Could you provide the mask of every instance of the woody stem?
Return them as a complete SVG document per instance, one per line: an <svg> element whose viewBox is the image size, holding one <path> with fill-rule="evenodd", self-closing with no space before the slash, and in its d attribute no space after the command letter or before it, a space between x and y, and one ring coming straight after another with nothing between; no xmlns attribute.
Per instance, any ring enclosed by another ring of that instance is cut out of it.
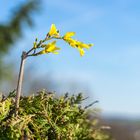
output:
<svg viewBox="0 0 140 140"><path fill-rule="evenodd" d="M15 116L19 115L18 114L19 104L20 97L21 95L22 83L23 79L24 71L25 60L27 56L27 53L26 52L22 52L21 61L20 65L20 69L18 79L17 87L16 91L15 104Z"/></svg>

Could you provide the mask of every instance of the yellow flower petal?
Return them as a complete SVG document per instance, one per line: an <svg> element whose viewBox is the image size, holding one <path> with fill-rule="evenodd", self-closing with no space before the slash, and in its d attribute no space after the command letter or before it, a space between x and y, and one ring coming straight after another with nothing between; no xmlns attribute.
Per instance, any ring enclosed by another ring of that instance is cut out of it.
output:
<svg viewBox="0 0 140 140"><path fill-rule="evenodd" d="M67 32L64 36L64 37L62 38L67 39L75 35L75 32Z"/></svg>
<svg viewBox="0 0 140 140"><path fill-rule="evenodd" d="M54 42L51 42L45 45L45 49L47 50L48 49L52 46L55 46L56 42L57 41L52 41Z"/></svg>
<svg viewBox="0 0 140 140"><path fill-rule="evenodd" d="M90 44L87 44L80 42L78 42L78 47L83 48L89 49L89 48L94 45Z"/></svg>
<svg viewBox="0 0 140 140"><path fill-rule="evenodd" d="M56 50L60 50L61 49L56 47L56 46L52 46L46 51L48 52L52 52L52 53L56 51Z"/></svg>
<svg viewBox="0 0 140 140"><path fill-rule="evenodd" d="M83 56L85 52L84 51L82 48L78 48L79 52L80 52L80 56Z"/></svg>
<svg viewBox="0 0 140 140"><path fill-rule="evenodd" d="M76 40L75 40L71 38L68 38L64 40L68 43L69 43L70 46L75 47L76 47L77 43Z"/></svg>
<svg viewBox="0 0 140 140"><path fill-rule="evenodd" d="M48 34L50 35L48 36L59 35L58 31L55 25L56 24L52 24L50 30Z"/></svg>
<svg viewBox="0 0 140 140"><path fill-rule="evenodd" d="M46 52L50 53L50 52L54 53L56 50L60 50L60 48L56 47L56 41L54 41L46 45L45 50Z"/></svg>

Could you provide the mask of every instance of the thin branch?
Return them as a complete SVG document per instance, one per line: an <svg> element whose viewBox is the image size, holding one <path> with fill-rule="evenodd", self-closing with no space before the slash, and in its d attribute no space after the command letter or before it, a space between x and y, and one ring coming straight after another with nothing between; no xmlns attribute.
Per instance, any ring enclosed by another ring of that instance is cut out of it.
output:
<svg viewBox="0 0 140 140"><path fill-rule="evenodd" d="M99 102L97 99L96 101L95 101L88 105L83 108L86 109Z"/></svg>
<svg viewBox="0 0 140 140"><path fill-rule="evenodd" d="M20 71L19 72L18 81L16 93L15 104L15 116L17 116L19 107L19 102L21 94L22 83L23 79L24 70L25 60L27 56L26 52L23 52L21 58Z"/></svg>

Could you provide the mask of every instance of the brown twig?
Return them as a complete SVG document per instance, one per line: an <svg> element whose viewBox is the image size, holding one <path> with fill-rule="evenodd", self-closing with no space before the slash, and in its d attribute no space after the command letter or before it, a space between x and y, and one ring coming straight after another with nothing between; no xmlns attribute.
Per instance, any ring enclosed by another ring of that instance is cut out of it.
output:
<svg viewBox="0 0 140 140"><path fill-rule="evenodd" d="M22 52L21 61L20 65L20 69L18 79L17 88L16 92L15 105L15 116L17 116L19 107L19 102L21 94L22 83L23 79L24 70L25 60L27 56L27 53L26 52Z"/></svg>

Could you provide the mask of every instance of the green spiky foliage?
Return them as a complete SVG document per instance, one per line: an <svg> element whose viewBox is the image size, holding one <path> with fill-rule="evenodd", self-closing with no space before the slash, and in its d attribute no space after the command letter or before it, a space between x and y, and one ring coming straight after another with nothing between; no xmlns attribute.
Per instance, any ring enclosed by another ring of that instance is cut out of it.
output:
<svg viewBox="0 0 140 140"><path fill-rule="evenodd" d="M23 139L34 140L112 140L101 128L101 126L99 126L95 123L96 121L94 118L89 120L89 112L86 108L81 106L82 101L84 100L82 94L78 94L77 96L69 96L66 93L64 96L56 97L54 93L44 91L40 91L35 95L29 96L25 96L20 98L20 105L19 112L18 116L14 117L14 102L15 92L12 93L7 97L2 96L0 100L0 136L1 140L19 140Z"/></svg>
<svg viewBox="0 0 140 140"><path fill-rule="evenodd" d="M32 20L31 15L32 12L37 10L38 9L39 9L38 5L39 5L37 0L31 0L20 6L16 7L16 9L18 10L14 11L12 18L7 22L9 23L4 24L0 24L0 81L2 78L6 78L5 70L6 72L10 67L7 69L5 69L6 65L5 67L3 60L2 62L4 56L8 53L9 50L12 46L17 40L18 38L22 36L22 24L25 23L30 26L34 25L33 24Z"/></svg>

